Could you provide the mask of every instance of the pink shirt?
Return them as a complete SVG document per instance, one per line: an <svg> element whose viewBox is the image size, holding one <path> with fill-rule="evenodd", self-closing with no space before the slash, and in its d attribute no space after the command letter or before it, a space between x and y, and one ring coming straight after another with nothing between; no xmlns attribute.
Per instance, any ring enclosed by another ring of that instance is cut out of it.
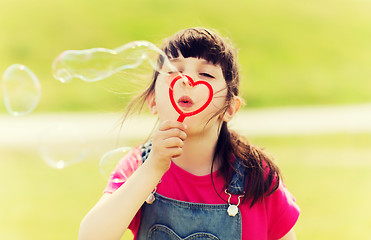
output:
<svg viewBox="0 0 371 240"><path fill-rule="evenodd" d="M239 206L242 218L242 239L254 240L273 239L278 239L286 235L295 224L299 216L300 210L295 201L294 197L289 193L284 184L280 182L279 188L272 194L265 198L263 202L258 202L251 209L248 201ZM224 192L225 180L214 171L213 178L216 190L222 192L221 196L224 200L219 197L213 187L210 174L203 176L196 176L184 170L171 162L171 167L163 176L161 182L157 187L157 192L162 195L177 200L197 203L218 204L225 204L228 197ZM121 186L126 179L140 166L142 161L139 147L131 152L121 160L112 174L110 179L104 191L106 193L112 193ZM135 237L139 228L140 220L140 210L133 220L129 227ZM231 200L232 204L237 204L238 200L238 196L234 195Z"/></svg>

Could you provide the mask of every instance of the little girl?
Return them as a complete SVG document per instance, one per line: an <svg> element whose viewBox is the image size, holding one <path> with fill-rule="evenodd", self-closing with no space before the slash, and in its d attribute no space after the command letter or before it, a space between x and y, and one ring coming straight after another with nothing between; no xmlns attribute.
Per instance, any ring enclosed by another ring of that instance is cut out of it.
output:
<svg viewBox="0 0 371 240"><path fill-rule="evenodd" d="M169 99L169 82L174 77L172 72L155 71L151 85L132 102L131 106L147 104L151 112L158 115L159 124L150 141L136 148L122 159L112 174L102 197L85 217L80 226L79 239L119 239L128 228L133 232L134 238L139 240L150 239L162 240L183 239L191 240L200 239L224 240L247 239L252 240L275 239L295 239L293 228L298 218L300 211L293 196L289 193L282 181L278 169L269 156L233 131L229 130L227 124L240 108L241 102L239 96L239 75L235 50L221 37L212 31L202 28L191 28L179 32L165 41L162 49L179 72L190 77L196 81L207 81L211 86L214 93L210 104L199 114L186 117L183 123L175 120L180 116L174 109ZM138 166L135 171L127 173L127 165ZM158 63L163 64L165 60L160 57Z"/></svg>

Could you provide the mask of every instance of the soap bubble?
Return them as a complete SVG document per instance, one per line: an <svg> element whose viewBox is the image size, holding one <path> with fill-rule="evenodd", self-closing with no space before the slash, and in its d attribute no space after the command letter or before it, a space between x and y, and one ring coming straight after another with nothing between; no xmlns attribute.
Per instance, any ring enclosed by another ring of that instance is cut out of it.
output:
<svg viewBox="0 0 371 240"><path fill-rule="evenodd" d="M40 137L40 154L44 162L50 167L58 169L62 169L73 164L80 162L86 158L88 150L87 151L86 141L78 127L70 123L57 123L49 126L43 131Z"/></svg>
<svg viewBox="0 0 371 240"><path fill-rule="evenodd" d="M116 87L107 87L114 93L121 95L123 100L136 92L140 92L143 88L143 83L148 86L151 79L151 74L155 71L159 72L173 92L168 94L175 110L180 114L179 121L183 121L185 117L194 115L202 111L210 104L213 94L213 90L207 82L208 78L204 75L199 79L188 79L188 76L183 75L171 62L164 52L151 43L146 41L134 41L113 50L102 48L95 48L83 50L68 50L59 55L55 60L52 68L53 76L60 81L64 83L75 77L87 82L94 82L106 79L116 73L121 72L119 80L115 79L113 83ZM181 80L170 86L174 78ZM111 83L109 81L105 81L106 85Z"/></svg>
<svg viewBox="0 0 371 240"><path fill-rule="evenodd" d="M13 64L7 68L3 76L3 84L4 100L5 106L7 110L11 115L16 116L20 116L25 115L33 111L36 107L40 99L41 95L41 87L39 81L37 77L30 69L23 65L19 64Z"/></svg>
<svg viewBox="0 0 371 240"><path fill-rule="evenodd" d="M170 63L165 53L153 44L146 41L133 41L113 50L104 48L96 48L81 50L68 50L60 54L54 61L52 67L52 71L54 78L64 83L75 77L87 82L95 82L107 78L120 71L137 68L144 62L148 62L153 70L161 71L161 67L157 63L158 56L162 56L163 62L162 64L175 71L176 70Z"/></svg>
<svg viewBox="0 0 371 240"><path fill-rule="evenodd" d="M127 158L126 161L121 161L128 153L133 148L129 147L121 147L110 151L104 154L100 160L99 167L100 174L107 179L111 176L112 180L115 184L116 183L124 182L141 164L141 157L137 158ZM111 174L120 161L120 171L112 175Z"/></svg>

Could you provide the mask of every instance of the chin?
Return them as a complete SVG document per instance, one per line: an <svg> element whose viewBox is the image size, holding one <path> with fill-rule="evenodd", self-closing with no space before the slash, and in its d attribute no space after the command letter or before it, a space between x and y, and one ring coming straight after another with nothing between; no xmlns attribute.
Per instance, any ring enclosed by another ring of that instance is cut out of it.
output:
<svg viewBox="0 0 371 240"><path fill-rule="evenodd" d="M216 119L205 118L203 121L200 121L200 119L189 117L190 118L185 118L184 122L187 126L187 135L193 135L205 133L211 129L215 129L216 132L219 126L219 122L216 122Z"/></svg>

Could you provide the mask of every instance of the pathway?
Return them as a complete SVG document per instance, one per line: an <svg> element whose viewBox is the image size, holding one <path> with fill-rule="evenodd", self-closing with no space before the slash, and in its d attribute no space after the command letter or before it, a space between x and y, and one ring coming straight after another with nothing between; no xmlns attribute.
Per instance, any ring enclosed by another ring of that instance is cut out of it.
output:
<svg viewBox="0 0 371 240"><path fill-rule="evenodd" d="M347 132L355 133L360 132L367 132L371 133L371 104L364 104L362 105L334 106L330 107L325 106L292 108L253 109L238 113L235 119L230 123L230 127L247 136L268 136L287 135L318 134L328 133ZM35 144L41 136L51 130L56 124L61 123L68 122L74 125L88 140L93 141L112 139L116 139L120 134L120 138L146 138L151 131L156 121L154 117L148 116L136 117L130 118L120 131L120 114L98 114L94 113L84 114L64 114L55 113L51 114L33 114L23 117L13 117L9 115L0 115L0 147L30 145ZM59 141L68 140L71 136L67 130L55 136Z"/></svg>

